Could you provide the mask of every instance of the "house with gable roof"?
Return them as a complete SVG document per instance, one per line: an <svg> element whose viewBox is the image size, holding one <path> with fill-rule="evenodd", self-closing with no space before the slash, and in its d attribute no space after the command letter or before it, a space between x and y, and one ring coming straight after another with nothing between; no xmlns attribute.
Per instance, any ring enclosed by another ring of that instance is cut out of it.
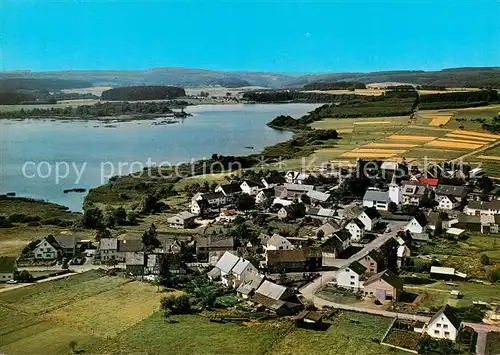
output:
<svg viewBox="0 0 500 355"><path fill-rule="evenodd" d="M363 223L357 218L349 222L345 227L350 233L351 235L351 241L356 242L360 241L364 236L365 231L365 227Z"/></svg>
<svg viewBox="0 0 500 355"><path fill-rule="evenodd" d="M425 332L433 338L444 339L448 339L454 341L456 341L459 331L461 327L461 321L456 315L452 307L446 305L438 311L428 322L425 327Z"/></svg>
<svg viewBox="0 0 500 355"><path fill-rule="evenodd" d="M358 290L362 289L363 285L363 281L362 279L367 269L362 264L357 261L354 261L338 270L336 275L337 281L337 286L354 290Z"/></svg>
<svg viewBox="0 0 500 355"><path fill-rule="evenodd" d="M207 275L212 280L220 279L223 285L227 287L238 287L244 278L246 273L258 273L258 269L248 261L235 255L230 252L225 252L223 256L219 260L215 266Z"/></svg>
<svg viewBox="0 0 500 355"><path fill-rule="evenodd" d="M409 221L404 228L405 231L408 231L415 234L421 234L427 232L428 226L428 222L426 217L423 213L419 213L421 214L418 214Z"/></svg>
<svg viewBox="0 0 500 355"><path fill-rule="evenodd" d="M380 221L381 216L377 209L373 207L369 208L365 208L357 218L363 223L366 231L372 231L377 223Z"/></svg>
<svg viewBox="0 0 500 355"><path fill-rule="evenodd" d="M399 276L390 270L387 269L380 272L369 277L364 281L363 286L363 292L365 296L371 296L375 297L378 301L388 300L397 301L403 292L403 283Z"/></svg>
<svg viewBox="0 0 500 355"><path fill-rule="evenodd" d="M35 259L48 260L54 260L60 257L68 257L70 258L74 256L76 251L76 239L74 236L62 235L49 235L40 240L33 251Z"/></svg>
<svg viewBox="0 0 500 355"><path fill-rule="evenodd" d="M287 239L284 237L280 235L275 233L267 240L265 245L264 248L266 251L269 250L290 250L294 249L294 245Z"/></svg>

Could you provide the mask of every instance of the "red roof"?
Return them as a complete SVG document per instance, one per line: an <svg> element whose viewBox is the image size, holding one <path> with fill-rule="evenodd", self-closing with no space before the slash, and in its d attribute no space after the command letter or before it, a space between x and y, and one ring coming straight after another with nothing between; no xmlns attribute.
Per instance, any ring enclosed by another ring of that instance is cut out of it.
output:
<svg viewBox="0 0 500 355"><path fill-rule="evenodd" d="M419 180L420 182L434 187L438 185L439 179L437 178L420 178Z"/></svg>

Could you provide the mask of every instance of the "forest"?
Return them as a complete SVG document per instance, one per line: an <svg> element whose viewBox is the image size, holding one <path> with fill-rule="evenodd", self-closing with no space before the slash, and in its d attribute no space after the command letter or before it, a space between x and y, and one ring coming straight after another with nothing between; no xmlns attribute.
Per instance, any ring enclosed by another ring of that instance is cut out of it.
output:
<svg viewBox="0 0 500 355"><path fill-rule="evenodd" d="M106 100L129 101L148 100L175 99L181 97L186 96L185 90L183 88L171 86L131 86L125 87L115 88L102 92L101 99Z"/></svg>
<svg viewBox="0 0 500 355"><path fill-rule="evenodd" d="M480 106L489 104L494 102L498 102L499 98L497 90L483 90L481 91L453 92L447 93L441 93L424 95L420 95L418 104L420 109L456 108Z"/></svg>
<svg viewBox="0 0 500 355"><path fill-rule="evenodd" d="M338 81L340 82L315 82L304 85L302 89L309 90L349 90L362 89L366 89L366 85L360 82Z"/></svg>
<svg viewBox="0 0 500 355"><path fill-rule="evenodd" d="M167 114L173 114L172 108L184 107L188 103L181 101L174 101L172 102L141 102L137 103L121 102L116 102L97 103L93 105L82 105L75 107L68 106L59 108L41 109L36 108L28 110L22 109L19 111L10 111L0 112L0 118L17 118L40 117L71 117L80 118L99 117L125 115L132 115Z"/></svg>
<svg viewBox="0 0 500 355"><path fill-rule="evenodd" d="M333 95L326 93L306 92L295 90L264 90L262 91L251 91L243 93L243 99L246 100L259 103L278 103L283 102L306 103L314 103L337 102L348 101L356 99L362 99L361 95L350 94L338 95Z"/></svg>

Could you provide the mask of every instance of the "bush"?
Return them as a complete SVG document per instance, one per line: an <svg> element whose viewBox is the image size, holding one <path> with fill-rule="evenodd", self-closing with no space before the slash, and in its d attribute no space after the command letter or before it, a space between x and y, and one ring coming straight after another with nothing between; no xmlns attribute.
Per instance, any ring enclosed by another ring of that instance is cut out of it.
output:
<svg viewBox="0 0 500 355"><path fill-rule="evenodd" d="M12 222L7 219L6 217L2 216L0 216L0 228L9 228L13 227L13 226Z"/></svg>
<svg viewBox="0 0 500 355"><path fill-rule="evenodd" d="M25 214L13 214L9 216L8 220L13 223L21 223L26 216Z"/></svg>
<svg viewBox="0 0 500 355"><path fill-rule="evenodd" d="M169 296L162 298L160 305L161 309L173 315L180 314L188 314L192 312L190 301L188 295L182 295L180 296Z"/></svg>
<svg viewBox="0 0 500 355"><path fill-rule="evenodd" d="M485 265L489 265L490 264L490 260L488 256L485 254L481 254L480 258L481 264Z"/></svg>

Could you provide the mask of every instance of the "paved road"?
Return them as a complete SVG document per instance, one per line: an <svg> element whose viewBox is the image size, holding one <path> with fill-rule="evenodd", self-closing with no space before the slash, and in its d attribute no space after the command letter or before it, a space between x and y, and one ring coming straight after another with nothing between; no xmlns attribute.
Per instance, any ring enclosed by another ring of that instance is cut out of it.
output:
<svg viewBox="0 0 500 355"><path fill-rule="evenodd" d="M381 235L369 243L361 250L349 258L344 260L339 266L340 267L347 265L356 260L358 260L362 257L368 254L371 250L380 248L383 244L393 237L406 225L407 221L390 221L391 232ZM308 300L312 300L315 294L319 289L321 287L335 278L336 271L328 271L322 273L321 276L316 279L312 282L305 286L300 290L301 294Z"/></svg>
<svg viewBox="0 0 500 355"><path fill-rule="evenodd" d="M68 274L59 275L51 277L46 278L33 283L22 283L18 284L6 285L6 287L0 289L0 293L5 292L24 287L32 285L49 281L51 281L68 277L78 274L76 273L66 273Z"/></svg>

